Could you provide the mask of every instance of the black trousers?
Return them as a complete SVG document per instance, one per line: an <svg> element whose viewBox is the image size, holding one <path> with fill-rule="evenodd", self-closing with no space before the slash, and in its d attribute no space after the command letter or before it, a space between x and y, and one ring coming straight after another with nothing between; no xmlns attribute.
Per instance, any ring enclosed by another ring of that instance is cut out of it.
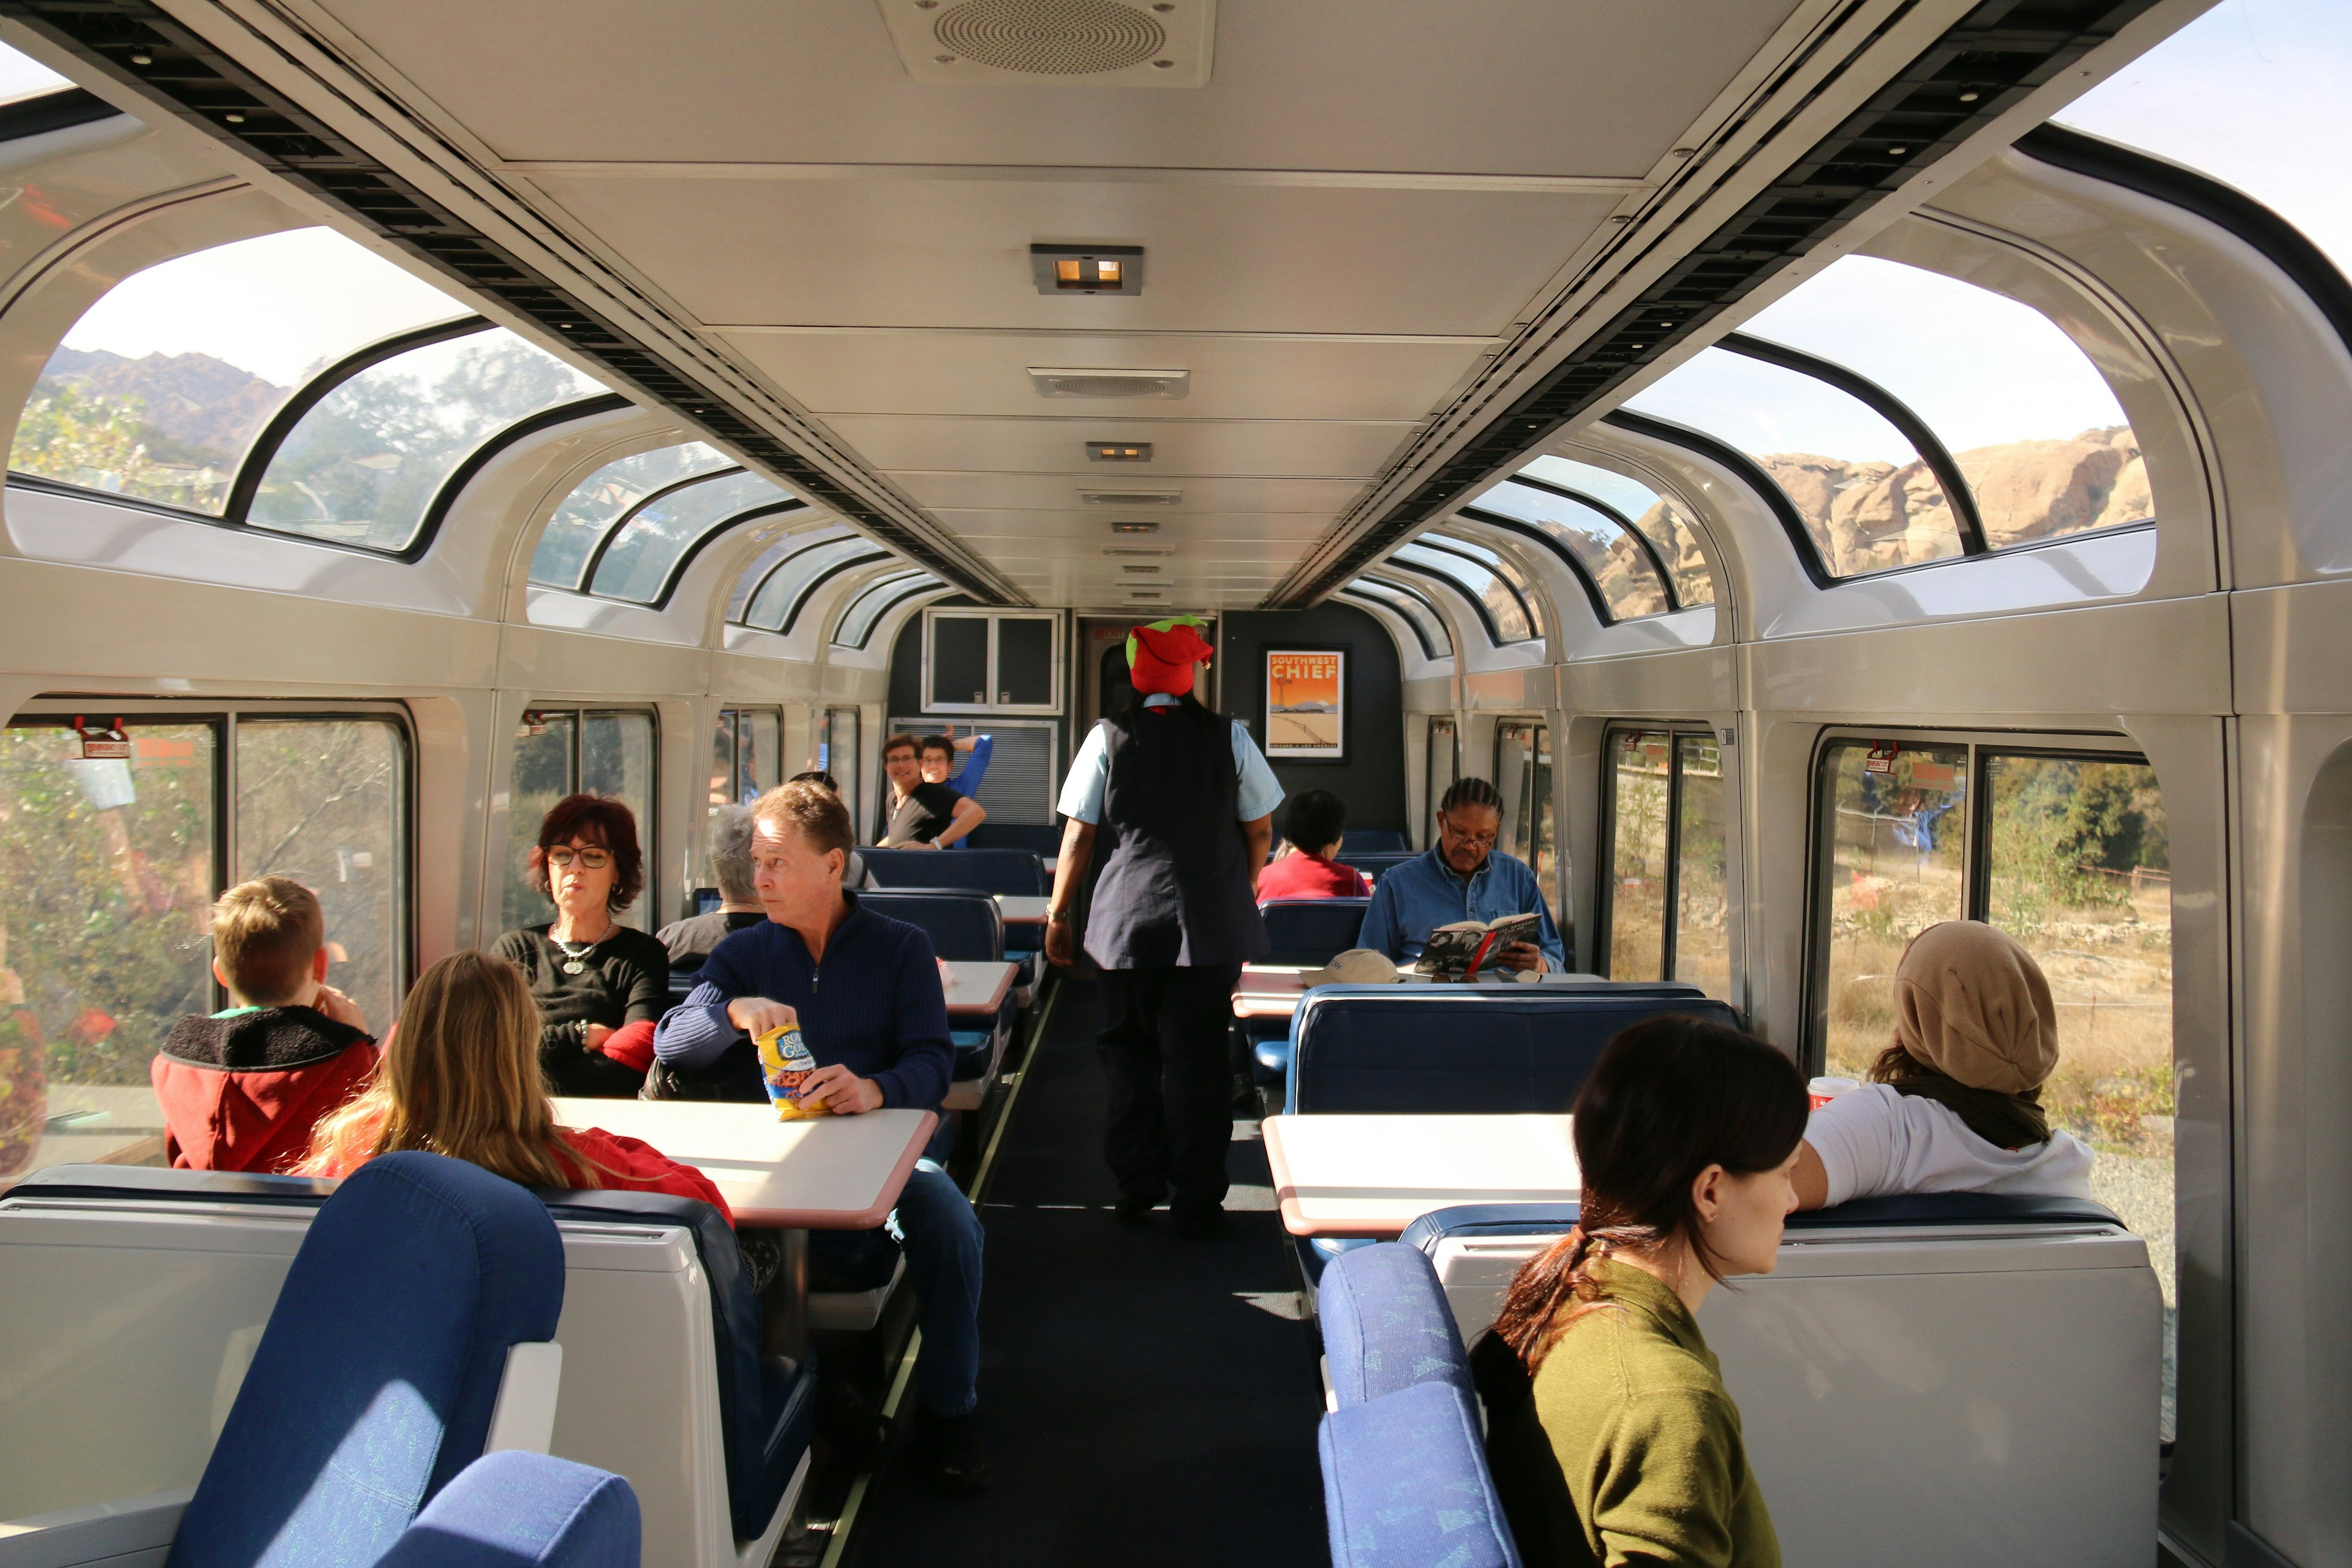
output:
<svg viewBox="0 0 2352 1568"><path fill-rule="evenodd" d="M1231 1079L1226 1049L1238 964L1100 971L1108 1022L1097 1042L1110 1089L1104 1152L1123 1199L1157 1202L1165 1196L1178 1214L1220 1208L1227 1191L1226 1160L1232 1134Z"/></svg>

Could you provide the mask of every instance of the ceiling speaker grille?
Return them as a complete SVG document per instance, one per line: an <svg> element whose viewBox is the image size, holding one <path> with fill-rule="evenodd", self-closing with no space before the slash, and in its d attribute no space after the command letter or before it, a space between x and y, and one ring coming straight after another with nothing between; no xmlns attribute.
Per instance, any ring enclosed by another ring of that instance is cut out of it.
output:
<svg viewBox="0 0 2352 1568"><path fill-rule="evenodd" d="M1165 29L1149 15L1113 0L969 0L942 13L933 26L938 43L973 62L1001 69L1035 75L1073 76L1119 70L1151 59L1167 43Z"/></svg>

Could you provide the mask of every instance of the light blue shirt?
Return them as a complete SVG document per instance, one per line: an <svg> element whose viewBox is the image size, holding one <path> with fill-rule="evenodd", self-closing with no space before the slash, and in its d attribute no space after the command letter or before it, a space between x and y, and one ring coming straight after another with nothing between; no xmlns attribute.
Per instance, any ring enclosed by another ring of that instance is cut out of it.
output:
<svg viewBox="0 0 2352 1568"><path fill-rule="evenodd" d="M1535 873L1525 863L1499 851L1493 852L1467 883L1444 864L1435 847L1379 877L1357 945L1380 951L1397 963L1418 959L1432 931L1444 924L1472 920L1486 921L1531 910L1539 917L1537 943L1552 973L1565 971L1564 946Z"/></svg>
<svg viewBox="0 0 2352 1568"><path fill-rule="evenodd" d="M1098 722L1089 732L1072 763L1056 805L1061 815L1098 826L1108 777L1109 757L1105 728ZM1233 723L1233 747L1238 780L1236 819L1246 823L1272 815L1286 795L1245 727L1237 721ZM1173 706L1181 700L1163 693L1151 693L1145 698L1146 707Z"/></svg>

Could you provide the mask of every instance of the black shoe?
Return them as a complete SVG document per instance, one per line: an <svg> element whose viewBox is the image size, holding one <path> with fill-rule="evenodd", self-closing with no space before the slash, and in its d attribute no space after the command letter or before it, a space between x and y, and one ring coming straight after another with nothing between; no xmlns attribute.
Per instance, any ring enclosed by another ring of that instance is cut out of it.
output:
<svg viewBox="0 0 2352 1568"><path fill-rule="evenodd" d="M1222 1207L1180 1209L1174 1212L1172 1232L1180 1239L1202 1239L1223 1234L1227 1227L1227 1215Z"/></svg>
<svg viewBox="0 0 2352 1568"><path fill-rule="evenodd" d="M914 1455L921 1480L931 1489L948 1496L972 1497L986 1491L992 1474L982 1454L978 1409L952 1417L940 1416L918 1401L914 1427Z"/></svg>
<svg viewBox="0 0 2352 1568"><path fill-rule="evenodd" d="M1235 1115L1247 1119L1258 1117L1262 1112L1258 1089L1250 1074L1244 1072L1233 1074L1233 1091L1231 1106Z"/></svg>
<svg viewBox="0 0 2352 1568"><path fill-rule="evenodd" d="M1139 1197L1127 1197L1119 1199L1115 1207L1114 1214L1118 1222L1130 1226L1142 1227L1150 1225L1151 1213L1157 1205L1153 1199Z"/></svg>

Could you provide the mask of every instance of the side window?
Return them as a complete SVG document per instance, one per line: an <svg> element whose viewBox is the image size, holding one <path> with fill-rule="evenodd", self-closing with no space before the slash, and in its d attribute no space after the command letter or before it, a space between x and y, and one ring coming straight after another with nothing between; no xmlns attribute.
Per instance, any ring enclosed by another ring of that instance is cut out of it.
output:
<svg viewBox="0 0 2352 1568"><path fill-rule="evenodd" d="M627 805L635 817L646 870L646 890L617 918L621 923L647 930L657 923L655 723L649 713L604 710L534 710L524 713L516 731L509 796L508 848L500 921L502 931L541 923L551 918L551 905L530 885L529 858L546 812L566 795L584 791L612 797Z"/></svg>
<svg viewBox="0 0 2352 1568"><path fill-rule="evenodd" d="M2167 1310L2162 1436L2174 1435L2172 1335L2175 1314L2171 917L2166 815L2154 771L2132 753L2068 754L1900 738L1837 740L1824 751L1822 778L1825 885L1817 901L1821 1012L1828 1071L1858 1078L1895 1037L1892 977L1908 938L1939 920L1979 918L2010 933L2033 954L2051 988L2061 1062L2040 1097L2049 1121L2093 1145L2092 1194L2147 1241Z"/></svg>
<svg viewBox="0 0 2352 1568"><path fill-rule="evenodd" d="M759 795L781 783L782 722L780 711L772 709L730 709L719 711L713 731L707 815L728 804L751 805ZM713 885L716 879L709 865L708 840L693 847L693 858L704 885Z"/></svg>
<svg viewBox="0 0 2352 1568"><path fill-rule="evenodd" d="M817 768L831 772L840 788L840 798L848 805L853 816L853 829L862 826L855 820L860 801L858 770L860 750L859 731L859 710L855 708L833 708L826 711L824 739L820 743Z"/></svg>
<svg viewBox="0 0 2352 1568"><path fill-rule="evenodd" d="M1611 865L1604 895L1608 974L1615 980L1649 981L1669 978L1698 984L1711 996L1730 1000L1727 821L1733 806L1721 749L1712 731L1660 728L1613 731L1608 740Z"/></svg>
<svg viewBox="0 0 2352 1568"><path fill-rule="evenodd" d="M1459 747L1454 720L1448 715L1430 719L1426 736L1425 766L1426 810L1415 831L1425 849L1433 840L1434 829L1432 816L1444 796L1459 775Z"/></svg>
<svg viewBox="0 0 2352 1568"><path fill-rule="evenodd" d="M210 904L230 882L273 873L308 885L322 902L332 983L352 994L378 1032L394 1018L407 968L409 747L404 731L388 716L277 718L253 713L124 720L129 756L85 760L68 712L22 719L0 730L0 1184L43 1166L67 1163L163 1163L163 1120L150 1084L149 1063L176 1019L228 1005L211 975Z"/></svg>
<svg viewBox="0 0 2352 1568"><path fill-rule="evenodd" d="M1557 860L1551 809L1550 760L1547 725L1507 721L1496 725L1495 782L1504 799L1500 846L1535 869L1539 884L1552 897Z"/></svg>

